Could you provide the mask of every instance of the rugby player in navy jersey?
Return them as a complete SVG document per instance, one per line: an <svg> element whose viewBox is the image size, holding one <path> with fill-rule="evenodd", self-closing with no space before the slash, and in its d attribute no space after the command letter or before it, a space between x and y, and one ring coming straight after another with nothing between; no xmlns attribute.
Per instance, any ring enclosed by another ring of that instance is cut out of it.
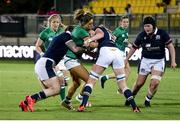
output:
<svg viewBox="0 0 180 121"><path fill-rule="evenodd" d="M176 64L175 59L175 50L171 39L168 34L164 30L160 29L157 28L156 23L153 17L149 16L146 16L143 21L144 31L139 34L133 44L133 46L127 56L126 61L126 63L133 54L139 47L142 47L142 55L140 64L138 70L138 75L137 80L134 85L132 90L133 96L135 96L144 84L149 74L151 74L151 79L149 87L147 94L145 98L145 102L144 103L145 107L150 107L150 102L152 98L155 94L157 90L162 77L164 73L165 67L165 47L166 49L166 46L169 51L171 58L171 67L174 68L178 65ZM129 105L129 103L130 102L126 101L125 105Z"/></svg>
<svg viewBox="0 0 180 121"><path fill-rule="evenodd" d="M140 111L135 102L132 95L131 90L127 87L125 79L124 63L123 54L117 47L114 42L115 36L112 35L105 27L101 26L102 27L97 27L95 31L95 36L92 37L86 41L85 40L85 44L88 48L89 45L90 47L92 42L97 41L98 43L99 54L96 62L93 66L91 72L90 70L90 75L88 80L85 86L84 85L83 96L83 100L81 104L78 108L77 110L78 112L82 112L84 111L90 95L92 92L92 90L100 76L105 70L110 65L112 65L113 70L116 76L118 88L121 89L125 97L130 103L133 109L133 112L140 112Z"/></svg>
<svg viewBox="0 0 180 121"><path fill-rule="evenodd" d="M66 53L69 47L73 52L77 53L81 53L84 49L81 47L77 47L75 43L73 41L71 37L71 32L69 31L73 29L73 27L71 26L69 26L64 33L61 34L54 38L49 47L43 56L36 62L35 67L35 73L37 74L38 78L41 82L44 87L41 91L32 95L30 95L26 96L25 100L21 102L19 106L22 110L23 111L27 112L29 111L33 112L34 110L34 104L38 101L45 99L51 96L58 95L60 91L60 87L62 83L63 79L61 80L57 77L54 68L63 58Z"/></svg>

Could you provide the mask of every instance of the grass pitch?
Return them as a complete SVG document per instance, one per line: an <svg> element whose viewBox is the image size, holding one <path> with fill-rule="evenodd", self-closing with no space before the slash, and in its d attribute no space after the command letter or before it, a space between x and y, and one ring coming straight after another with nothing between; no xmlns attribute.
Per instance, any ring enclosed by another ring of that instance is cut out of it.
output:
<svg viewBox="0 0 180 121"><path fill-rule="evenodd" d="M38 119L45 120L98 120L153 120L151 119L158 120L180 120L180 69L178 68L174 71L167 67L164 77L161 82L159 89L151 103L152 107L150 108L145 108L143 104L144 102L144 98L147 92L147 88L149 84L149 78L136 97L135 99L141 110L141 113L133 113L130 107L125 107L124 104L125 98L121 95L117 95L117 88L116 83L113 79L106 82L105 89L101 89L99 82L98 81L96 85L90 98L90 100L92 103L92 107L88 108L86 112L69 111L60 106L60 100L59 96L49 98L46 100L38 102L35 106L35 112L22 112L18 107L20 101L24 99L26 95L32 94L41 90L39 83L34 72L34 63L26 61L0 61L0 119L14 119L18 120L22 119L29 120L34 120ZM132 67L132 71L128 81L128 85L131 89L133 83L137 76L137 67ZM80 105L73 97L72 103L76 108ZM89 71L90 67L91 69L91 64L85 64ZM111 73L113 70L109 69L104 73ZM78 94L79 90L78 89L74 97ZM71 81L69 81L70 86Z"/></svg>

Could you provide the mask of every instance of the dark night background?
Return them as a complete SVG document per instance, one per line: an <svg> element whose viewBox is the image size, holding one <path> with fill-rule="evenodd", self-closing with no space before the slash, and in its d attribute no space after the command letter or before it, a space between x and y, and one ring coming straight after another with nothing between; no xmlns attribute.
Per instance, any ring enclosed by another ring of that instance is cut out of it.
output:
<svg viewBox="0 0 180 121"><path fill-rule="evenodd" d="M47 12L51 10L52 7L54 7L56 11L60 12L58 13L63 13L67 14L68 13L73 13L74 10L78 8L82 8L83 5L87 5L90 0L0 0L0 14L12 14L16 13L20 14L27 13L36 13L42 15L46 14Z"/></svg>
<svg viewBox="0 0 180 121"><path fill-rule="evenodd" d="M15 13L37 13L38 11L42 12L46 12L45 13L53 6L54 2L53 0L0 0L0 14Z"/></svg>

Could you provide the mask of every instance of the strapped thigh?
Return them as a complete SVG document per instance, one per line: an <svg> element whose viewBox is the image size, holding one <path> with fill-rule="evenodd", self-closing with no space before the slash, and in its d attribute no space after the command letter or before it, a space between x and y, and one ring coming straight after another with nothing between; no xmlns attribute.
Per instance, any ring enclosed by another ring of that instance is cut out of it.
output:
<svg viewBox="0 0 180 121"><path fill-rule="evenodd" d="M161 79L162 77L157 75L153 75L152 74L151 79L153 79L161 81Z"/></svg>
<svg viewBox="0 0 180 121"><path fill-rule="evenodd" d="M118 82L121 81L125 80L125 74L121 74L117 75L116 79L117 79Z"/></svg>
<svg viewBox="0 0 180 121"><path fill-rule="evenodd" d="M97 80L99 79L100 75L93 71L91 71L89 76L94 79Z"/></svg>

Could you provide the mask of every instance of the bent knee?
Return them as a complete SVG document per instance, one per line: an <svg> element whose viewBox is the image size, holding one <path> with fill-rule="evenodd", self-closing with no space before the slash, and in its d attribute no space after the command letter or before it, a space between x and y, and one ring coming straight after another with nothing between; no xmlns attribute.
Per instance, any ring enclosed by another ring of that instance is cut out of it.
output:
<svg viewBox="0 0 180 121"><path fill-rule="evenodd" d="M51 90L53 94L58 94L60 91L60 85L56 86L58 85L50 87Z"/></svg>
<svg viewBox="0 0 180 121"><path fill-rule="evenodd" d="M158 81L154 81L157 82L161 81L162 77L158 75L152 75L151 78L151 80L156 80Z"/></svg>
<svg viewBox="0 0 180 121"><path fill-rule="evenodd" d="M155 80L151 81L151 87L154 87L155 88L159 85L160 81L158 80Z"/></svg>
<svg viewBox="0 0 180 121"><path fill-rule="evenodd" d="M78 88L81 84L80 80L76 81L73 81L73 86L74 88Z"/></svg>
<svg viewBox="0 0 180 121"><path fill-rule="evenodd" d="M144 84L144 82L140 82L136 83L137 88L141 88Z"/></svg>

